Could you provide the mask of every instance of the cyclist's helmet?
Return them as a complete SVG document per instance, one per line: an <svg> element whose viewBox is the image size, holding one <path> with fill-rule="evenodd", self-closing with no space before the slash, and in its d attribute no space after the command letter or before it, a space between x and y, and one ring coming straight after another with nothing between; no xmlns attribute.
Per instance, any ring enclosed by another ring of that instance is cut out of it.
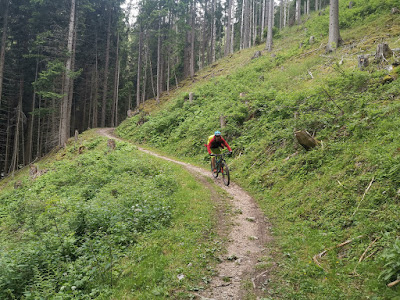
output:
<svg viewBox="0 0 400 300"><path fill-rule="evenodd" d="M221 132L219 131L215 131L214 135L217 136L221 136Z"/></svg>

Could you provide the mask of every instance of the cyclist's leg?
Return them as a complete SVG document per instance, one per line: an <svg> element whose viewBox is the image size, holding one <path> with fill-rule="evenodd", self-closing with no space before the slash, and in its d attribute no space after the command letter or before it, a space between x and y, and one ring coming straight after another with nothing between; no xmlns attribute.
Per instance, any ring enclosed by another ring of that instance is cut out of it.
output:
<svg viewBox="0 0 400 300"><path fill-rule="evenodd" d="M211 152L214 154L220 154L221 152L220 148L211 148ZM212 163L213 171L216 167L216 160L214 155L212 158Z"/></svg>

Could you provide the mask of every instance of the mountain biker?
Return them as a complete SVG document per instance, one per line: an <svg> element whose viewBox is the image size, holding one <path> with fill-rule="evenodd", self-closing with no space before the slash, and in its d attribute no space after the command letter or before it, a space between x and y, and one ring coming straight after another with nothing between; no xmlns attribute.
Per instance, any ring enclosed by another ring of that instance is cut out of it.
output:
<svg viewBox="0 0 400 300"><path fill-rule="evenodd" d="M207 145L207 150L210 155L213 154L219 154L221 153L220 149L226 147L231 155L232 151L228 144L223 138L220 131L215 131L214 135L209 136ZM216 173L215 164L215 156L213 156L212 159L212 168Z"/></svg>

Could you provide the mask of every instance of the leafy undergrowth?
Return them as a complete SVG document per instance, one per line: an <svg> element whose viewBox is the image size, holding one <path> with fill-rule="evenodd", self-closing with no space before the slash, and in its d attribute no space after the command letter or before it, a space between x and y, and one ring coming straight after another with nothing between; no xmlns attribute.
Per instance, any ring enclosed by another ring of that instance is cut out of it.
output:
<svg viewBox="0 0 400 300"><path fill-rule="evenodd" d="M274 55L264 52L261 58L250 60L255 50L262 50L262 46L233 55L218 62L214 76L207 76L214 67L203 70L196 78L197 82L177 91L151 114L143 113L125 121L118 129L119 135L190 161L207 166L209 160L203 145L214 130L220 129L234 150L234 156L229 162L233 179L252 192L267 216L271 219L279 247L276 251L276 262L279 266L265 289L265 297L305 299L392 299L399 296L399 287L387 287L388 283L400 278L399 258L400 212L400 155L399 142L400 79L383 84L383 77L390 72L396 77L396 71L386 69L399 53L387 62L376 63L371 56L369 67L363 71L357 69L357 55L374 53L378 43L385 42L392 48L400 48L400 16L389 14L394 1L363 1L359 0L353 10L348 9L345 2L341 3L341 22L344 45L336 53L326 54L322 45L327 43L327 30L328 11L313 16L301 25L285 30L276 38ZM308 153L294 140L294 130L307 130L323 143ZM194 92L194 102L187 101L189 91ZM225 127L220 128L221 117L226 122ZM310 35L315 37L315 43L310 45ZM325 251L324 255L313 257Z"/></svg>
<svg viewBox="0 0 400 300"><path fill-rule="evenodd" d="M214 233L215 223L215 205L209 192L188 173L177 166L141 153L129 143L118 142L115 151L107 152L107 139L88 132L82 138L83 153L79 154L78 148L71 144L39 163L40 169L48 171L34 180L23 172L3 186L0 198L0 299L111 299L155 299L169 296L176 299L189 297L190 291L201 289L213 273L217 252L221 250L222 240Z"/></svg>

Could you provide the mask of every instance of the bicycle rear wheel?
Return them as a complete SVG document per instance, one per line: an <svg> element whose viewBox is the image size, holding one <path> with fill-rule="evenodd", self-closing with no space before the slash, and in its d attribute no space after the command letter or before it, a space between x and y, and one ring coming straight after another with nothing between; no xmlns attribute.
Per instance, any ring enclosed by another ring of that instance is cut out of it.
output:
<svg viewBox="0 0 400 300"><path fill-rule="evenodd" d="M211 172L214 178L217 178L218 177L217 162L215 168L216 169L215 173L212 165L212 161L211 163Z"/></svg>
<svg viewBox="0 0 400 300"><path fill-rule="evenodd" d="M229 169L226 163L223 163L221 169L224 183L227 187L230 183L230 176Z"/></svg>

